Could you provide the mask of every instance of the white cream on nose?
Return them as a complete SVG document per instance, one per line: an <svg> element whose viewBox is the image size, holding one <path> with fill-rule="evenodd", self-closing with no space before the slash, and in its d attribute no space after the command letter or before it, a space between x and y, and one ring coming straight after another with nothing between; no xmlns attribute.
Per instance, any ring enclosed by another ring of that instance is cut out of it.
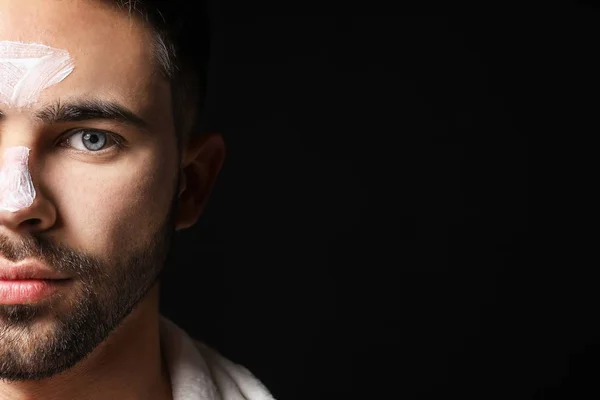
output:
<svg viewBox="0 0 600 400"><path fill-rule="evenodd" d="M32 181L28 166L29 153L30 149L23 146L16 146L5 149L0 170L0 210L6 210L11 212L15 212L32 205L36 195L36 192Z"/></svg>

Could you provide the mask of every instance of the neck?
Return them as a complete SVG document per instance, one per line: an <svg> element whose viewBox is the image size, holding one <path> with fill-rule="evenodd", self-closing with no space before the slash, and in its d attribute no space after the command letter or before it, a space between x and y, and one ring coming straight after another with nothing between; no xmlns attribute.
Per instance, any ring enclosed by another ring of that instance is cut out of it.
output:
<svg viewBox="0 0 600 400"><path fill-rule="evenodd" d="M158 301L159 287L158 282L140 304L123 322L117 329L86 358L69 370L56 376L40 381L12 382L0 381L0 400L31 400L35 399L56 400L66 398L96 400L104 399L143 400L172 400L170 383L166 363L161 351L159 327L159 308Z"/></svg>

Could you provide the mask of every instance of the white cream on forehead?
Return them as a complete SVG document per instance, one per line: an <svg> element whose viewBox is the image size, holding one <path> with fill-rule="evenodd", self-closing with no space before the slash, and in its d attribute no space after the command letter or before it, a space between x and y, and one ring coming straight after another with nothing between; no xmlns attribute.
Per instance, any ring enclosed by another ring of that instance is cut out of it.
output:
<svg viewBox="0 0 600 400"><path fill-rule="evenodd" d="M42 44L7 41L0 41L0 103L7 104L12 107L23 107L36 102L42 90L60 82L68 76L74 69L74 62L69 53L65 50L53 48Z"/></svg>

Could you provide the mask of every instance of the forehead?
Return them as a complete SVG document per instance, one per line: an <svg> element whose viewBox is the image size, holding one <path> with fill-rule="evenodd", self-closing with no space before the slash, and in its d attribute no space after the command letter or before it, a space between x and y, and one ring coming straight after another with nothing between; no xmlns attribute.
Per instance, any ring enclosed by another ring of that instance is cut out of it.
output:
<svg viewBox="0 0 600 400"><path fill-rule="evenodd" d="M41 102L59 97L66 97L92 94L97 97L105 97L124 103L129 107L139 112L145 111L153 113L168 104L156 104L168 98L168 83L159 73L153 54L154 43L151 29L143 25L138 19L130 18L125 10L119 10L109 5L113 2L102 0L0 0L0 41L8 41L40 44L68 51L74 62L75 68L69 76L59 83L44 90L38 98Z"/></svg>

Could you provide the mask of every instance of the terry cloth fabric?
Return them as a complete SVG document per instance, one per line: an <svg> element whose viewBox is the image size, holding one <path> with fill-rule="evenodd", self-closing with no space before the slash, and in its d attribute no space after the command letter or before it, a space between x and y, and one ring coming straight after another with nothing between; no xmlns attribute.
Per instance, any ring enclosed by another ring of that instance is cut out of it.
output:
<svg viewBox="0 0 600 400"><path fill-rule="evenodd" d="M182 329L170 320L160 315L160 340L162 351L166 361L171 383L173 400L275 400L262 383L245 367L234 363L221 355L217 351L205 344L192 338Z"/></svg>

